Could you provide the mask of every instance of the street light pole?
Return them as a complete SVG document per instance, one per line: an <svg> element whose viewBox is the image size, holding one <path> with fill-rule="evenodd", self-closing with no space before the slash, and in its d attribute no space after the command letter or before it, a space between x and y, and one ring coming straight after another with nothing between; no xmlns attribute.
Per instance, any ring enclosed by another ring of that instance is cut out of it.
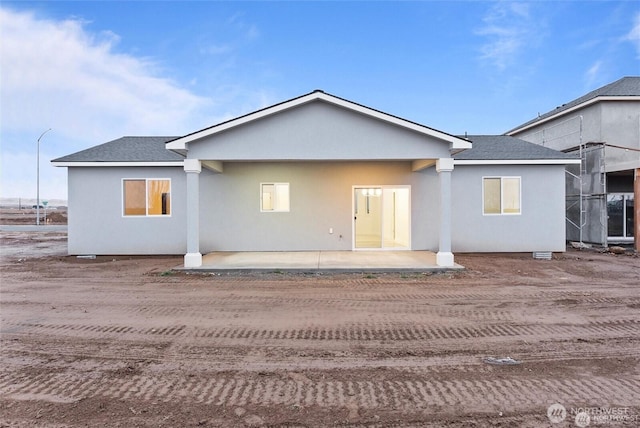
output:
<svg viewBox="0 0 640 428"><path fill-rule="evenodd" d="M43 136L48 132L53 129L49 128L41 134L37 140L37 190L36 213L36 225L40 225L40 188L39 184L40 172L40 141Z"/></svg>

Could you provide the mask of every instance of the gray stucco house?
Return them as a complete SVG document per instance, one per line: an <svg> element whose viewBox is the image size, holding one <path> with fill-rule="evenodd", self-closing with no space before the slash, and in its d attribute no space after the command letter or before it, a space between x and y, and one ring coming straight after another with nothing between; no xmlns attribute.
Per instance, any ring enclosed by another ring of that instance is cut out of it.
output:
<svg viewBox="0 0 640 428"><path fill-rule="evenodd" d="M507 134L539 145L578 155L583 163L568 168L567 192L567 239L594 243L605 246L611 243L634 243L634 238L640 234L640 207L633 203L640 198L640 76L627 76L592 91L510 130ZM635 238L635 249L640 251L640 242Z"/></svg>
<svg viewBox="0 0 640 428"><path fill-rule="evenodd" d="M181 137L125 137L51 161L55 166L68 167L69 207L68 249L70 254L184 254L185 267L201 266L203 253L214 251L427 250L436 252L439 266L453 266L455 252L556 252L565 250L565 165L579 163L577 157L507 136L455 136L319 91L307 94Z"/></svg>

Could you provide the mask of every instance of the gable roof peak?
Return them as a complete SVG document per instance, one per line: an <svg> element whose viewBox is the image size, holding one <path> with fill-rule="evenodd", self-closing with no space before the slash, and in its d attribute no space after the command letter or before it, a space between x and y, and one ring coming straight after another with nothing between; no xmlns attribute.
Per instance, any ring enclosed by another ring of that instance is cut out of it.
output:
<svg viewBox="0 0 640 428"><path fill-rule="evenodd" d="M184 151L188 149L187 144L194 141L211 136L217 133L302 105L320 100L373 118L448 142L451 150L465 149L471 147L469 142L461 138L400 117L383 112L328 93L322 90L317 89L312 92L273 105L218 124L183 136L167 143L166 147L170 150Z"/></svg>

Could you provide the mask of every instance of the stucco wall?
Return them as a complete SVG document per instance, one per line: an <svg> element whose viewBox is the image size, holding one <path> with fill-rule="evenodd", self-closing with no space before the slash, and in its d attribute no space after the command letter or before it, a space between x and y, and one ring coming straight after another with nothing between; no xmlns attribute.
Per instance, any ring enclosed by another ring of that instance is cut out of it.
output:
<svg viewBox="0 0 640 428"><path fill-rule="evenodd" d="M189 143L188 157L198 159L229 160L247 160L251 159L268 160L373 160L396 159L425 159L449 157L449 143L414 131L384 122L356 112L320 101L316 101L257 120L248 123L197 141Z"/></svg>
<svg viewBox="0 0 640 428"><path fill-rule="evenodd" d="M636 149L640 149L640 102L625 101L623 102L605 102L602 106L602 141L615 145L627 147ZM624 170L635 168L640 168L640 152L615 148L613 147L607 147L605 151L606 168L607 172Z"/></svg>
<svg viewBox="0 0 640 428"><path fill-rule="evenodd" d="M558 150L566 150L580 145L580 116L582 116L582 143L603 142L610 144L632 148L640 149L640 102L634 101L602 101L579 110L513 135L517 137L536 144L540 144ZM632 151L607 147L606 152L605 167L607 172L631 169L640 167L640 154L636 151Z"/></svg>
<svg viewBox="0 0 640 428"><path fill-rule="evenodd" d="M582 132L583 142L602 142L601 123L601 103L588 106L578 112L571 113L533 127L519 133L513 135L513 136L530 142L548 147L553 149L563 151L580 145L580 116L583 115Z"/></svg>
<svg viewBox="0 0 640 428"><path fill-rule="evenodd" d="M564 165L540 166L527 166L455 166L452 178L453 200L452 213L452 251L457 252L504 252L565 251L565 204ZM483 176L521 176L521 215L483 215L482 180Z"/></svg>
<svg viewBox="0 0 640 428"><path fill-rule="evenodd" d="M200 176L201 210L201 251L215 251L342 250L351 250L353 227L352 189L354 185L411 185L412 248L433 250L437 248L437 227L428 224L432 211L438 212L437 194L430 191L438 185L432 183L438 177L433 174L411 173L411 162L379 162L241 163L227 162L222 175L204 171ZM260 212L260 182L290 182L290 212ZM333 234L328 233L333 227Z"/></svg>
<svg viewBox="0 0 640 428"><path fill-rule="evenodd" d="M68 250L71 254L184 254L186 250L186 224L185 173L181 167L118 167L69 167L68 172ZM171 216L153 217L122 217L122 178L171 178Z"/></svg>
<svg viewBox="0 0 640 428"><path fill-rule="evenodd" d="M411 249L437 251L439 234L439 179L434 167L412 173L410 162L295 162L253 163L226 162L223 175L204 170L200 175L200 248L203 253L213 251L352 250L353 217L352 186L365 185L378 186L411 185ZM71 167L69 171L69 254L184 254L186 250L186 193L185 174L182 168L95 168ZM510 251L563 251L565 247L564 192L564 166L455 166L452 177L453 205L453 252ZM122 178L170 178L172 182L171 197L172 212L170 217L122 217ZM482 176L522 176L522 214L514 216L483 216L482 211ZM290 211L282 213L260 211L260 182L290 182Z"/></svg>

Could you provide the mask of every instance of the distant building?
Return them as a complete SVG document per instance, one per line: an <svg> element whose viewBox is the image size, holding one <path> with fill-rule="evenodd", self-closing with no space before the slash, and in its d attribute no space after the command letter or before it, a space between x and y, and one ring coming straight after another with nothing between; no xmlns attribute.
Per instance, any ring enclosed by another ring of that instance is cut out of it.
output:
<svg viewBox="0 0 640 428"><path fill-rule="evenodd" d="M505 134L540 145L569 153L578 153L582 159L581 167L571 166L567 168L567 239L595 243L605 246L611 243L633 243L639 234L639 207L633 205L640 197L640 77L624 77L561 106L511 130Z"/></svg>

